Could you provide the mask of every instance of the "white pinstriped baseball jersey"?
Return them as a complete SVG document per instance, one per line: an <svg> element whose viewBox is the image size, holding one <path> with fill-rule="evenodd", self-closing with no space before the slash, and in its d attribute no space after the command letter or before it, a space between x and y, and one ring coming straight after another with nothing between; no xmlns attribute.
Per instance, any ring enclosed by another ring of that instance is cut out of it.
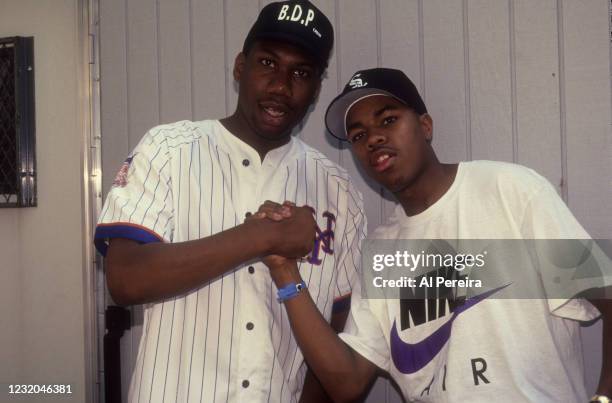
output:
<svg viewBox="0 0 612 403"><path fill-rule="evenodd" d="M104 205L95 236L98 248L104 253L107 238L122 237L144 242L180 242L208 236L241 224L247 212L255 212L266 199L279 202L287 200L313 208L318 227L315 247L308 260L300 263L300 271L320 311L329 319L334 301L350 293L353 283L358 280L359 245L367 230L361 195L353 187L346 172L317 151L295 138L287 144L268 153L262 163L256 151L226 130L216 119L198 122L184 121L156 127L146 134L122 167ZM129 402L298 402L307 369L293 336L284 307L276 301L276 290L266 266L259 260L244 264L190 293L146 306L142 337L129 392Z"/></svg>

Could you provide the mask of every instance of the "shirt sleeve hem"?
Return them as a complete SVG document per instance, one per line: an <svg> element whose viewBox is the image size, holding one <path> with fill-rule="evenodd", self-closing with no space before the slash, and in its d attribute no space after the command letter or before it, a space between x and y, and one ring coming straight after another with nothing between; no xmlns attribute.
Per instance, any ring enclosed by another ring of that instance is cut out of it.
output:
<svg viewBox="0 0 612 403"><path fill-rule="evenodd" d="M379 354L364 344L354 335L346 333L341 333L338 335L341 339L341 340L356 352L375 365L381 369L385 371L389 371L389 362L388 358L383 357Z"/></svg>
<svg viewBox="0 0 612 403"><path fill-rule="evenodd" d="M585 299L554 299L549 301L549 306L552 314L558 317L577 321L586 322L597 319L601 314L598 309Z"/></svg>
<svg viewBox="0 0 612 403"><path fill-rule="evenodd" d="M117 222L119 223L99 224L96 228L94 239L94 244L101 255L106 256L108 245L108 239L115 238L124 238L136 241L142 244L157 242L164 242L164 238L153 231L145 227L136 224L123 222Z"/></svg>

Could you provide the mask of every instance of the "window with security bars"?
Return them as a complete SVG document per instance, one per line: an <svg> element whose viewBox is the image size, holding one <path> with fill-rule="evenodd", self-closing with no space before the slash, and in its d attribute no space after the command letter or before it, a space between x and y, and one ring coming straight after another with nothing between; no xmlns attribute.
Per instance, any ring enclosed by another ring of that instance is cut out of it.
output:
<svg viewBox="0 0 612 403"><path fill-rule="evenodd" d="M37 201L36 192L35 141L34 84L33 37L11 37L9 38L0 38L0 207L27 207L36 206Z"/></svg>

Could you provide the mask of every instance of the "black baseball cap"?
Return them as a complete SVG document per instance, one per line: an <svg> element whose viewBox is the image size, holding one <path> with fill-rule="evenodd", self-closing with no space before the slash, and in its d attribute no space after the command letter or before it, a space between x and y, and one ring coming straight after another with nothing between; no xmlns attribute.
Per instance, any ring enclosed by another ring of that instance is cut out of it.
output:
<svg viewBox="0 0 612 403"><path fill-rule="evenodd" d="M335 137L341 140L347 140L346 119L348 112L353 105L364 98L375 95L385 95L395 98L420 115L427 113L426 107L417 89L411 80L401 70L386 68L374 68L365 70L357 71L351 78L344 88L341 94L336 97L327 108L325 119L327 130Z"/></svg>
<svg viewBox="0 0 612 403"><path fill-rule="evenodd" d="M309 1L291 1L277 2L266 5L261 11L257 19L247 35L243 47L243 53L246 54L255 41L262 39L273 39L285 41L301 47L313 56L319 66L323 69L327 67L330 54L333 46L334 36L333 28L328 18L316 7Z"/></svg>

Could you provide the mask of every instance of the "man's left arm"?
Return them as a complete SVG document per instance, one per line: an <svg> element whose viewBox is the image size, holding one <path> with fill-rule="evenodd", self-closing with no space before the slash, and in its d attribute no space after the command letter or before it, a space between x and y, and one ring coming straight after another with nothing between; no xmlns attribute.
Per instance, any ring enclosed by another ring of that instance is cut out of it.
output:
<svg viewBox="0 0 612 403"><path fill-rule="evenodd" d="M344 258L358 264L360 257L360 245L364 238L367 231L367 225L365 215L363 212L363 202L361 197L356 197L353 208L357 210L358 214L352 219L353 229L350 244L345 254ZM314 374L309 368L306 376L300 403L323 403L332 402L332 400L326 392ZM351 293L338 297L334 302L330 324L332 328L337 334L343 331L350 310L351 302ZM344 271L348 276L345 280L352 289L352 284L359 280L359 268L351 267L348 271ZM347 257L349 254L352 254L356 256Z"/></svg>
<svg viewBox="0 0 612 403"><path fill-rule="evenodd" d="M333 401L326 392L324 388L314 374L309 368L306 376L302 394L300 399L300 403L330 403ZM330 324L332 328L337 334L343 331L350 311L351 301L351 293L341 296L334 301ZM352 253L357 255L357 262L359 258L358 253L361 242L365 236L366 229L365 216L361 214L361 218L354 222L354 229L351 245L346 255ZM359 281L358 268L354 268L348 271L352 274L345 280L350 284ZM361 204L356 207L360 208ZM352 262L356 259L353 257Z"/></svg>
<svg viewBox="0 0 612 403"><path fill-rule="evenodd" d="M305 378L301 396L299 402L302 403L329 403L333 402L312 370L308 368ZM348 254L358 255L356 260L354 255L350 262L359 261L360 242L365 238L366 231L366 219L363 213L363 208L360 196L359 201L356 206L360 214L352 223L354 227L350 238L349 247L342 259L337 264L341 264ZM344 329L350 311L351 301L351 292L336 298L333 305L331 318L329 324L336 334L341 333ZM285 201L282 206L274 202L266 201L251 219L259 219L266 218L278 221L291 216L290 208L295 206L293 203ZM348 276L344 279L345 285L352 289L352 285L359 280L359 268L353 268L353 270L346 270L342 272ZM271 261L265 263L270 266Z"/></svg>
<svg viewBox="0 0 612 403"><path fill-rule="evenodd" d="M299 403L332 403L333 401L325 391L323 387L310 368L307 371L302 393ZM344 328L350 309L350 295L349 295L334 305L334 309L330 324L336 333L340 333Z"/></svg>

